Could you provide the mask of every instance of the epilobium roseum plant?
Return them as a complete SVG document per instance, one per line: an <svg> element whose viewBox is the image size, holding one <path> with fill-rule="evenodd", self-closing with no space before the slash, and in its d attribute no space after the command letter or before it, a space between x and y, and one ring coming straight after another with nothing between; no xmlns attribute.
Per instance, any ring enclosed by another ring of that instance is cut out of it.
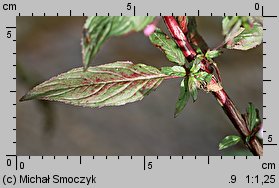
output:
<svg viewBox="0 0 279 188"><path fill-rule="evenodd" d="M84 25L82 41L82 47L83 67L74 69L50 79L35 87L19 100L22 101L36 99L58 101L78 106L89 107L117 106L141 100L147 95L154 90L166 79L182 79L180 86L180 93L176 103L174 116L176 117L185 107L190 98L195 102L198 97L198 91L200 90L213 94L240 135L230 135L225 137L219 144L219 150L224 149L236 144L242 140L250 151L255 155L263 155L262 139L257 136L259 131L263 129L258 110L250 102L245 113L241 114L227 94L222 86L221 77L217 65L214 59L222 54L222 48L241 50L247 50L254 48L262 43L263 33L263 21L262 17L225 16L222 21L224 40L222 44L214 49L209 49L206 43L198 32L196 24L195 17L187 16L164 16L163 19L171 36L169 36L156 26L159 18L150 16L144 17L135 16L125 17L92 16L87 19ZM154 46L160 49L166 57L173 65L159 69L148 65L135 63L126 61L119 61L98 66L90 66L90 63L100 49L103 43L110 37L123 35L132 32L139 32L144 30L144 32Z"/></svg>

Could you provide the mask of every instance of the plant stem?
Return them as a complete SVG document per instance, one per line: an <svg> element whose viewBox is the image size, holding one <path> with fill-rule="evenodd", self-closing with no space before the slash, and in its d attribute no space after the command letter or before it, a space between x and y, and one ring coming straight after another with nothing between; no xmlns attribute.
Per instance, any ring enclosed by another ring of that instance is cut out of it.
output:
<svg viewBox="0 0 279 188"><path fill-rule="evenodd" d="M226 114L233 124L241 136L243 141L244 141L251 152L255 155L259 156L263 155L263 149L262 145L258 139L254 136L250 139L248 143L246 143L246 138L251 135L251 131L248 128L246 123L244 119L232 101L227 94L223 88L222 90L218 91L212 93L215 97L223 109ZM215 80L216 79L212 80L215 81Z"/></svg>
<svg viewBox="0 0 279 188"><path fill-rule="evenodd" d="M230 120L234 126L241 136L242 139L252 153L259 156L263 155L263 149L262 145L259 140L255 137L251 138L247 144L246 138L251 135L251 131L249 130L245 121L241 114L235 106L234 104L227 94L224 89L222 89L218 91L212 91L212 93L219 103ZM166 25L168 29L175 41L182 51L187 60L190 61L194 60L197 54L195 50L192 47L190 43L187 38L187 35L181 29L174 16L164 16L163 18ZM201 66L201 69L209 73L213 72L212 68L209 62L206 59L202 60L203 66ZM212 84L217 83L216 79L217 78L213 77L211 82ZM184 28L184 30L187 30L187 24Z"/></svg>

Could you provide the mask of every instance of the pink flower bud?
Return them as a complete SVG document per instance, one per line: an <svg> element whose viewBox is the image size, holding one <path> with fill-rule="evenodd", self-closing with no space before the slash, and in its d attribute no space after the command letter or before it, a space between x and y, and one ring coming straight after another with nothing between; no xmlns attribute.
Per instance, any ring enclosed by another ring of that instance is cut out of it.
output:
<svg viewBox="0 0 279 188"><path fill-rule="evenodd" d="M144 34L147 36L149 36L155 31L156 27L154 23L147 25L144 30Z"/></svg>

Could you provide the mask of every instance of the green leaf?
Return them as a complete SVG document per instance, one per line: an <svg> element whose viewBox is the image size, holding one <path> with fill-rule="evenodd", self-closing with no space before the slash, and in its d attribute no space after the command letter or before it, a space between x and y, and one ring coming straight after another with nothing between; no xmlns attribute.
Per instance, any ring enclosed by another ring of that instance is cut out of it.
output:
<svg viewBox="0 0 279 188"><path fill-rule="evenodd" d="M212 78L213 75L211 74L207 74L204 79L204 81L208 84L211 82Z"/></svg>
<svg viewBox="0 0 279 188"><path fill-rule="evenodd" d="M212 78L212 74L210 74L206 72L202 71L203 72L198 72L195 74L195 78L199 81L209 83L210 82Z"/></svg>
<svg viewBox="0 0 279 188"><path fill-rule="evenodd" d="M179 65L183 65L186 63L186 59L182 52L173 39L168 37L166 34L159 29L157 28L154 33L152 33L149 37L150 40L152 44L161 49L165 54L168 60L172 62L176 63Z"/></svg>
<svg viewBox="0 0 279 188"><path fill-rule="evenodd" d="M210 51L210 50L206 52L205 57L210 60L211 60L221 55L221 51L217 50L214 50Z"/></svg>
<svg viewBox="0 0 279 188"><path fill-rule="evenodd" d="M197 83L198 83L195 77L191 76L190 75L188 82L188 89L192 97L194 103L197 99L198 92L197 89Z"/></svg>
<svg viewBox="0 0 279 188"><path fill-rule="evenodd" d="M222 150L234 145L238 143L241 139L239 136L233 135L229 135L231 136L226 136L219 144L219 150Z"/></svg>
<svg viewBox="0 0 279 188"><path fill-rule="evenodd" d="M249 104L246 111L247 111L248 125L249 130L252 131L257 124L257 111L253 104L251 103L249 103Z"/></svg>
<svg viewBox="0 0 279 188"><path fill-rule="evenodd" d="M190 71L192 74L196 73L200 70L202 57L198 55L193 61L191 67Z"/></svg>
<svg viewBox="0 0 279 188"><path fill-rule="evenodd" d="M224 17L222 22L223 28L223 33L226 37L225 38L226 48L230 49L247 50L255 47L261 44L262 43L263 35L263 25L262 18L260 17L235 16L234 16L230 16L228 17Z"/></svg>
<svg viewBox="0 0 279 188"><path fill-rule="evenodd" d="M186 74L186 72L184 68L180 66L175 66L171 67L163 67L161 68L161 72L167 75L171 76L175 76L184 77Z"/></svg>
<svg viewBox="0 0 279 188"><path fill-rule="evenodd" d="M175 116L176 118L179 114L185 107L189 99L190 95L189 91L188 90L188 79L186 78L184 79L183 79L180 85L180 92L179 97L176 103L175 110L174 118Z"/></svg>
<svg viewBox="0 0 279 188"><path fill-rule="evenodd" d="M132 31L136 31L137 32L142 30L150 23L154 20L154 16L90 16L86 21L84 25L82 41L82 51L84 68L87 69L91 61L95 56L104 42L111 36L119 36L128 33Z"/></svg>
<svg viewBox="0 0 279 188"><path fill-rule="evenodd" d="M248 50L257 46L261 44L263 39L263 29L261 25L257 23L255 23L252 29L245 29L231 41L228 42L226 46L228 49L247 50Z"/></svg>
<svg viewBox="0 0 279 188"><path fill-rule="evenodd" d="M228 35L231 31L232 29L238 21L239 19L239 17L237 16L225 16L222 21L223 35Z"/></svg>
<svg viewBox="0 0 279 188"><path fill-rule="evenodd" d="M84 73L83 68L77 68L52 78L35 87L24 96L21 99L21 101L35 99L35 98L44 100L57 101L79 106L90 107L116 106L140 100L145 96L158 87L164 79L170 77L160 72L157 68L141 64L134 64L130 62L117 62L93 67L89 67Z"/></svg>

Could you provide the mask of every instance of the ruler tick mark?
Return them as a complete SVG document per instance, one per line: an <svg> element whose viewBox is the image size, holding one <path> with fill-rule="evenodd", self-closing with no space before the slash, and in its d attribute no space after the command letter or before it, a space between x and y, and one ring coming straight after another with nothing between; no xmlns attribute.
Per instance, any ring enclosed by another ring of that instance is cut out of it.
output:
<svg viewBox="0 0 279 188"><path fill-rule="evenodd" d="M267 143L262 145L266 146L277 146L277 144L269 143Z"/></svg>
<svg viewBox="0 0 279 188"><path fill-rule="evenodd" d="M145 163L146 165L146 157L144 155L144 170L146 170ZM158 156L157 155L157 157L158 157Z"/></svg>

